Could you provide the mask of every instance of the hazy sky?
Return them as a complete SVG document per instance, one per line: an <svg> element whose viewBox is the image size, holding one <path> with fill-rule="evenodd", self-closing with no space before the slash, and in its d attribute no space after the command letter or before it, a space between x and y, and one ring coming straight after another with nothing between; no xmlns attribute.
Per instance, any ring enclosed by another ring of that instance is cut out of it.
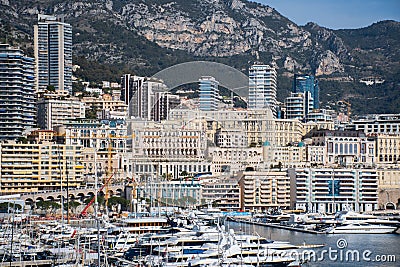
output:
<svg viewBox="0 0 400 267"><path fill-rule="evenodd" d="M340 29L359 28L371 25L372 23L383 20L393 20L400 21L400 0L254 0L270 6L274 8L280 13L299 25L304 25L308 22L314 22L322 26L333 29Z"/></svg>

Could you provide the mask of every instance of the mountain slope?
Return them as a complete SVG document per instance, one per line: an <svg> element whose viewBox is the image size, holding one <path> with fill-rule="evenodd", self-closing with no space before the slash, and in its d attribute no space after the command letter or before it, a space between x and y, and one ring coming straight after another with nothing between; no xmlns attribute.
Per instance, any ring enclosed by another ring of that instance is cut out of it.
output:
<svg viewBox="0 0 400 267"><path fill-rule="evenodd" d="M151 75L164 68L177 63L194 60L213 60L230 65L246 72L249 64L256 61L267 63L277 67L280 78L278 94L280 99L286 98L290 85L289 78L294 71L317 75L323 85L321 94L322 102L326 104L334 104L332 97L340 99L344 98L354 102L383 97L381 102L377 101L381 106L373 105L375 112L386 111L388 106L392 106L388 112L400 112L400 107L389 105L385 107L384 92L393 99L399 99L399 39L400 33L399 22L389 21L377 23L363 29L335 31L310 23L302 27L298 26L272 8L259 4L242 0L177 0L173 1L163 0L94 0L67 2L58 0L13 1L1 0L0 7L3 11L0 15L0 39L18 43L31 52L33 28L38 13L53 13L63 15L66 22L72 23L74 32L74 54L79 63L85 60L98 62L125 71L129 70L140 75ZM387 81L377 90L364 86L356 81L365 76L381 76ZM354 112L364 112L369 110L356 103ZM86 73L86 79L102 79L92 74Z"/></svg>

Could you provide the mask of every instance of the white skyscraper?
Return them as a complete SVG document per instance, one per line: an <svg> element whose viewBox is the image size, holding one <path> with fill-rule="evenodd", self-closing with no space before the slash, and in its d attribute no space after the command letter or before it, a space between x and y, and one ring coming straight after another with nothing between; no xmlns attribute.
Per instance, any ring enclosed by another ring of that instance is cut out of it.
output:
<svg viewBox="0 0 400 267"><path fill-rule="evenodd" d="M55 90L65 90L72 94L72 28L70 24L65 23L60 19L54 16L38 14L38 24L34 26L34 49L36 64L35 71L37 79L35 87L37 92L46 90L47 86L54 86Z"/></svg>
<svg viewBox="0 0 400 267"><path fill-rule="evenodd" d="M276 102L277 84L276 79L277 77L276 70L268 65L252 65L249 70L249 88L248 109L260 109L270 107L272 111L275 117L276 115Z"/></svg>

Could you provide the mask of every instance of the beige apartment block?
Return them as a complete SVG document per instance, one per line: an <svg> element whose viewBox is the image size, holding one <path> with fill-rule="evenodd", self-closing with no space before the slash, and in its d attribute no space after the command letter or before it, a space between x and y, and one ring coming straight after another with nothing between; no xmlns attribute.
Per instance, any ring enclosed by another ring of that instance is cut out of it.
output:
<svg viewBox="0 0 400 267"><path fill-rule="evenodd" d="M121 100L114 95L115 96L108 94L103 94L102 96L97 98L95 97L83 97L82 102L86 104L84 105L88 108L91 108L96 109L99 111L104 111L102 110L121 112L125 114L127 114L127 110L128 106Z"/></svg>
<svg viewBox="0 0 400 267"><path fill-rule="evenodd" d="M238 175L239 179L239 183L241 190L241 209L247 211L265 211L271 208L288 208L290 205L290 178L287 174L286 170L279 171L277 170L267 170L265 171L246 171Z"/></svg>
<svg viewBox="0 0 400 267"><path fill-rule="evenodd" d="M377 170L378 178L378 203L380 208L398 209L400 206L400 170L397 166L397 168L383 168Z"/></svg>
<svg viewBox="0 0 400 267"><path fill-rule="evenodd" d="M291 120L287 119L276 119L274 123L273 140L272 145L279 146L285 146L289 144L290 143L296 143L301 142L303 136L304 128L303 130L303 125L300 121L295 119Z"/></svg>
<svg viewBox="0 0 400 267"><path fill-rule="evenodd" d="M377 164L381 165L392 164L398 164L400 161L400 134L375 134L371 135L375 138L376 146L376 158Z"/></svg>
<svg viewBox="0 0 400 267"><path fill-rule="evenodd" d="M53 130L55 126L60 126L71 120L85 117L85 104L81 102L78 98L72 97L68 95L60 94L65 92L63 91L50 94L44 94L42 98L38 100L38 117L38 126L42 129L49 130Z"/></svg>
<svg viewBox="0 0 400 267"><path fill-rule="evenodd" d="M0 194L10 194L42 191L59 190L63 187L79 187L83 181L82 146L63 145L46 142L39 144L31 144L13 143L9 142L0 144Z"/></svg>

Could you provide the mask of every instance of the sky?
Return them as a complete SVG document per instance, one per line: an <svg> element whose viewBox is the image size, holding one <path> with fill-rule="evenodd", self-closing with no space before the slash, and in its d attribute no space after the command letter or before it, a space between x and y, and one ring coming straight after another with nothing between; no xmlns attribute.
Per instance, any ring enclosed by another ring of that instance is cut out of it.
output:
<svg viewBox="0 0 400 267"><path fill-rule="evenodd" d="M393 20L400 21L400 0L252 0L254 1L265 4L274 8L280 13L294 22L299 25L304 25L308 22L314 22L321 26L333 29L354 29L368 26L378 21L387 20Z"/></svg>

